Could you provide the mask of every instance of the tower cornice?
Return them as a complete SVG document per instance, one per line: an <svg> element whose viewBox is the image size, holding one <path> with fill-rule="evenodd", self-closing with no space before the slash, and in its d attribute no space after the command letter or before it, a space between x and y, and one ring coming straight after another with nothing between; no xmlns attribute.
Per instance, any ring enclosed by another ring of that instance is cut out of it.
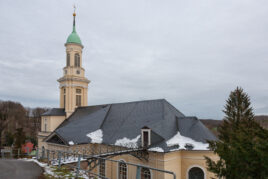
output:
<svg viewBox="0 0 268 179"><path fill-rule="evenodd" d="M56 80L61 83L62 82L68 81L71 82L75 81L80 82L84 82L88 84L90 83L90 79L89 81L88 79L84 77L85 78L73 77L69 77L64 76L64 77L59 78L61 79Z"/></svg>

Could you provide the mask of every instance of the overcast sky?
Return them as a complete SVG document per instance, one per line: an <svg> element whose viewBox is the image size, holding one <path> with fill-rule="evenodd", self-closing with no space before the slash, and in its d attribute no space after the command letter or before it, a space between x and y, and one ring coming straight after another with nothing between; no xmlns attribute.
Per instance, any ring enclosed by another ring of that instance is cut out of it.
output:
<svg viewBox="0 0 268 179"><path fill-rule="evenodd" d="M89 86L88 97L89 105L165 98L185 115L206 118L221 119L223 115L222 110L230 91L240 85L249 94L256 114L268 114L268 0L140 0L22 0L0 0L0 99L17 101L28 107L59 107L59 85L56 80L63 75L62 69L65 64L65 49L64 44L72 29L72 20L73 4L76 3L77 9L77 31L84 45L83 56L83 66L86 70L86 76L91 82Z"/></svg>

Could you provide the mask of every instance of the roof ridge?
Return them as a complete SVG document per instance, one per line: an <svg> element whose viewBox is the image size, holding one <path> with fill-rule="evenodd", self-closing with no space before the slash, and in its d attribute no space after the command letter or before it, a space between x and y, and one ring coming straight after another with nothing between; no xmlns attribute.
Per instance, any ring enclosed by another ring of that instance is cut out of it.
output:
<svg viewBox="0 0 268 179"><path fill-rule="evenodd" d="M103 125L107 118L108 113L110 112L111 106L112 105L108 105L108 110L106 112L104 119L103 119L101 124L99 128L101 129L103 126Z"/></svg>
<svg viewBox="0 0 268 179"><path fill-rule="evenodd" d="M161 99L157 99L145 100L137 101L123 102L111 103L101 104L86 106L81 106L76 109L81 108L94 107L98 106L111 105L122 104L137 103L143 102L158 101L165 101L167 100L163 98Z"/></svg>
<svg viewBox="0 0 268 179"><path fill-rule="evenodd" d="M187 117L175 107L166 100L164 99L164 101L167 104L167 108L170 110L170 112L173 112L172 109L178 112L179 114L181 114L183 117ZM178 116L174 114L175 116ZM171 109L171 108L173 108Z"/></svg>

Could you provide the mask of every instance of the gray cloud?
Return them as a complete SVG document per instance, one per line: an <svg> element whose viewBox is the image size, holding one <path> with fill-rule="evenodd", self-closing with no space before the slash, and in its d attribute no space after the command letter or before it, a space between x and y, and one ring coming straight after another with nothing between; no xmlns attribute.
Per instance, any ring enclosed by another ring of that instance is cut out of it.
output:
<svg viewBox="0 0 268 179"><path fill-rule="evenodd" d="M165 1L155 0L139 1L122 0L111 1L107 0L95 1L78 0L77 5L77 30L85 47L83 54L83 65L86 70L86 75L92 82L89 87L89 104L96 104L160 98L165 98L180 110L187 115L195 115L201 118L212 118L221 119L223 115L222 110L230 91L237 86L242 86L251 97L256 114L268 114L268 85L267 81L268 53L268 25L267 12L268 2L264 0L213 1L209 0L195 1L183 1L171 0ZM64 44L71 30L72 20L72 5L74 1L69 0L47 1L36 1L30 0L22 1L16 0L11 2L7 1L0 1L0 37L1 41L0 56L0 99L7 99L19 101L26 106L40 106L57 107L59 98L57 79L62 76L62 68L65 62L65 49Z"/></svg>

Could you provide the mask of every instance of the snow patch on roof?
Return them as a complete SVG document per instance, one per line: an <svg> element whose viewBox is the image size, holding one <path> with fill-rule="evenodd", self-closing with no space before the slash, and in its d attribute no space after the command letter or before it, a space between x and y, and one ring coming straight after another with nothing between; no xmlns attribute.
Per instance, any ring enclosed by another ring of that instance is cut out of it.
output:
<svg viewBox="0 0 268 179"><path fill-rule="evenodd" d="M72 141L67 142L70 144L68 145L74 145L74 142Z"/></svg>
<svg viewBox="0 0 268 179"><path fill-rule="evenodd" d="M91 138L91 143L102 143L103 139L103 133L101 129L99 129L86 135L87 137Z"/></svg>
<svg viewBox="0 0 268 179"><path fill-rule="evenodd" d="M155 148L151 148L147 149L150 151L159 152L164 152L164 150L160 147L153 147Z"/></svg>
<svg viewBox="0 0 268 179"><path fill-rule="evenodd" d="M129 139L125 137L121 139L116 140L115 145L127 147L136 148L138 147L138 144L137 143L140 137L140 135L137 136L137 137L133 139Z"/></svg>
<svg viewBox="0 0 268 179"><path fill-rule="evenodd" d="M208 150L208 146L210 146L206 143L198 142L188 137L182 136L179 131L178 133L171 138L166 142L167 146L170 147L177 145L179 145L179 149L186 149L185 146L187 144L192 144L194 148L192 149L195 150Z"/></svg>

